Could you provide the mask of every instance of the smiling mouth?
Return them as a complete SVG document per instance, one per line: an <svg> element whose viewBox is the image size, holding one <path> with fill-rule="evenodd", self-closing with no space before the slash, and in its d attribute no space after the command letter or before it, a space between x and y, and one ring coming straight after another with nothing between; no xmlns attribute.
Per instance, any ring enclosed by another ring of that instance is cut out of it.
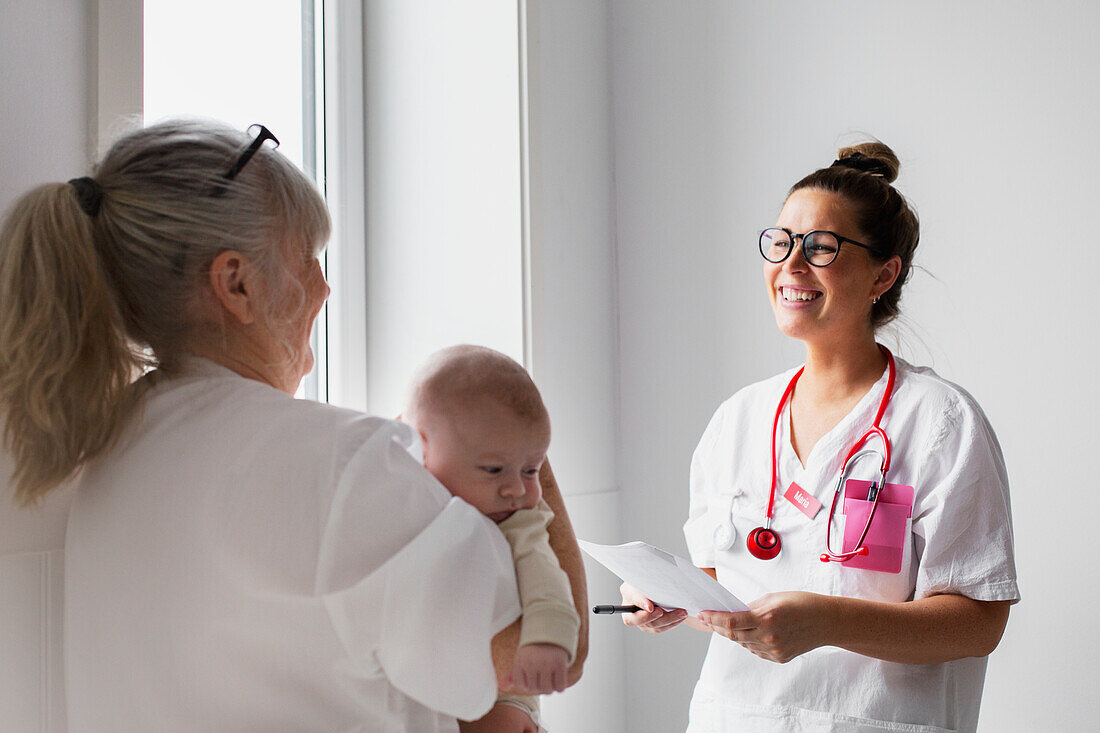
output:
<svg viewBox="0 0 1100 733"><path fill-rule="evenodd" d="M778 288L780 296L784 301L791 302L806 302L815 300L823 294L819 291L803 290L782 286Z"/></svg>

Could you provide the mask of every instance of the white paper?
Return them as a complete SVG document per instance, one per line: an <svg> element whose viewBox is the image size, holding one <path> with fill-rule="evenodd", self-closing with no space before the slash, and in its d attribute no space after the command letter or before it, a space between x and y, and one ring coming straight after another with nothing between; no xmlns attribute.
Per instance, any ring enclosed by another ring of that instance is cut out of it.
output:
<svg viewBox="0 0 1100 733"><path fill-rule="evenodd" d="M713 610L730 612L747 610L747 606L709 575L687 560L640 541L613 546L578 540L581 549L627 583L637 589L656 604L665 609L682 608L695 617L702 610Z"/></svg>

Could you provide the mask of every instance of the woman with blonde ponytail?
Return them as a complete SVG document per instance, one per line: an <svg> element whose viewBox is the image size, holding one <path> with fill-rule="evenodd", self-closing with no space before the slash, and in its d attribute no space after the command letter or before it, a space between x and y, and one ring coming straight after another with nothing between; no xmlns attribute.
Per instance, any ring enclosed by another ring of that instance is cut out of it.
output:
<svg viewBox="0 0 1100 733"><path fill-rule="evenodd" d="M252 136L212 122L176 121L137 130L116 142L91 175L33 189L9 210L0 229L0 481L10 481L8 518L74 492L65 542L65 677L69 727L78 731L317 730L453 731L456 718L474 719L487 712L497 693L489 639L519 614L510 551L493 524L440 486L422 466L415 433L402 424L292 397L313 364L309 331L329 291L318 258L329 234L329 215L311 182L266 142L279 143L265 127ZM446 598L445 610L424 600Z"/></svg>

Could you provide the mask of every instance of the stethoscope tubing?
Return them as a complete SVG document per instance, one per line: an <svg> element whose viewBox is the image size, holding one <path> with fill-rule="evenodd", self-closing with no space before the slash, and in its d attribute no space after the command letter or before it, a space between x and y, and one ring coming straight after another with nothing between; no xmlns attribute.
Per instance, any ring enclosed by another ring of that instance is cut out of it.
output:
<svg viewBox="0 0 1100 733"><path fill-rule="evenodd" d="M871 428L853 444L842 463L837 485L831 502L826 524L826 552L819 558L824 562L834 561L844 562L858 555L866 555L869 550L863 545L885 484L891 458L891 441L880 423L891 400L896 380L896 366L894 357L886 347L878 343L878 348L886 355L888 362L888 379L884 394L879 405ZM834 553L831 548L831 525L839 497L843 490L844 479L852 459L874 451L859 451L873 437L878 437L884 446L879 482L873 485L876 491L866 524L854 549L846 552ZM773 421L771 444L771 483L764 524L758 529L772 533L778 539L771 527L778 476L777 437L779 420L797 382L805 370L804 366L795 373L780 398ZM750 534L749 549L752 554L763 559L770 559L774 554L766 558L754 551Z"/></svg>
<svg viewBox="0 0 1100 733"><path fill-rule="evenodd" d="M805 365L796 372L788 384L781 398L773 420L771 448L771 485L765 519L764 527L769 529L773 515L775 492L777 481L777 442L776 438L779 422L784 406L790 397L797 382L805 370Z"/></svg>
<svg viewBox="0 0 1100 733"><path fill-rule="evenodd" d="M886 473L884 467L888 460L888 448L880 467L880 477L867 521L854 549L850 551L837 553L831 550L831 525L837 503L843 490L844 479L851 466L862 457L868 455L879 456L876 451L869 449L849 456L842 465L841 470L832 499L826 527L826 552L821 555L822 562L834 561L843 562L855 556L867 554L866 549L863 545L882 494L882 488L885 484ZM882 437L886 435L880 429L876 434ZM873 435L870 430L863 438Z"/></svg>

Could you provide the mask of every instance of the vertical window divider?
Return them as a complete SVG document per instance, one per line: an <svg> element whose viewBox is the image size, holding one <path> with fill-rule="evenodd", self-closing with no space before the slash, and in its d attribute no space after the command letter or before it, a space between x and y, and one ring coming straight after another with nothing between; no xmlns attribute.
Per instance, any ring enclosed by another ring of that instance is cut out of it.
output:
<svg viewBox="0 0 1100 733"><path fill-rule="evenodd" d="M102 155L122 126L136 118L140 120L143 110L143 84L144 62L143 32L144 6L143 0L98 0L88 5L94 18L90 30L89 44L92 50L93 61L88 80L91 90L89 105L89 159L94 162Z"/></svg>
<svg viewBox="0 0 1100 733"><path fill-rule="evenodd" d="M530 372L534 370L533 336L532 259L530 188L529 108L528 101L529 76L530 70L527 26L528 18L528 0L517 0L518 35L518 114L520 151L519 156L520 215L521 231L521 273L524 365Z"/></svg>
<svg viewBox="0 0 1100 733"><path fill-rule="evenodd" d="M318 109L318 135L323 135L325 143L317 164L333 221L333 229L325 259L332 292L321 321L328 335L326 353L327 399L335 405L367 412L367 360L366 275L367 271L365 145L363 6L361 0L318 0L321 38L317 57L324 91Z"/></svg>

